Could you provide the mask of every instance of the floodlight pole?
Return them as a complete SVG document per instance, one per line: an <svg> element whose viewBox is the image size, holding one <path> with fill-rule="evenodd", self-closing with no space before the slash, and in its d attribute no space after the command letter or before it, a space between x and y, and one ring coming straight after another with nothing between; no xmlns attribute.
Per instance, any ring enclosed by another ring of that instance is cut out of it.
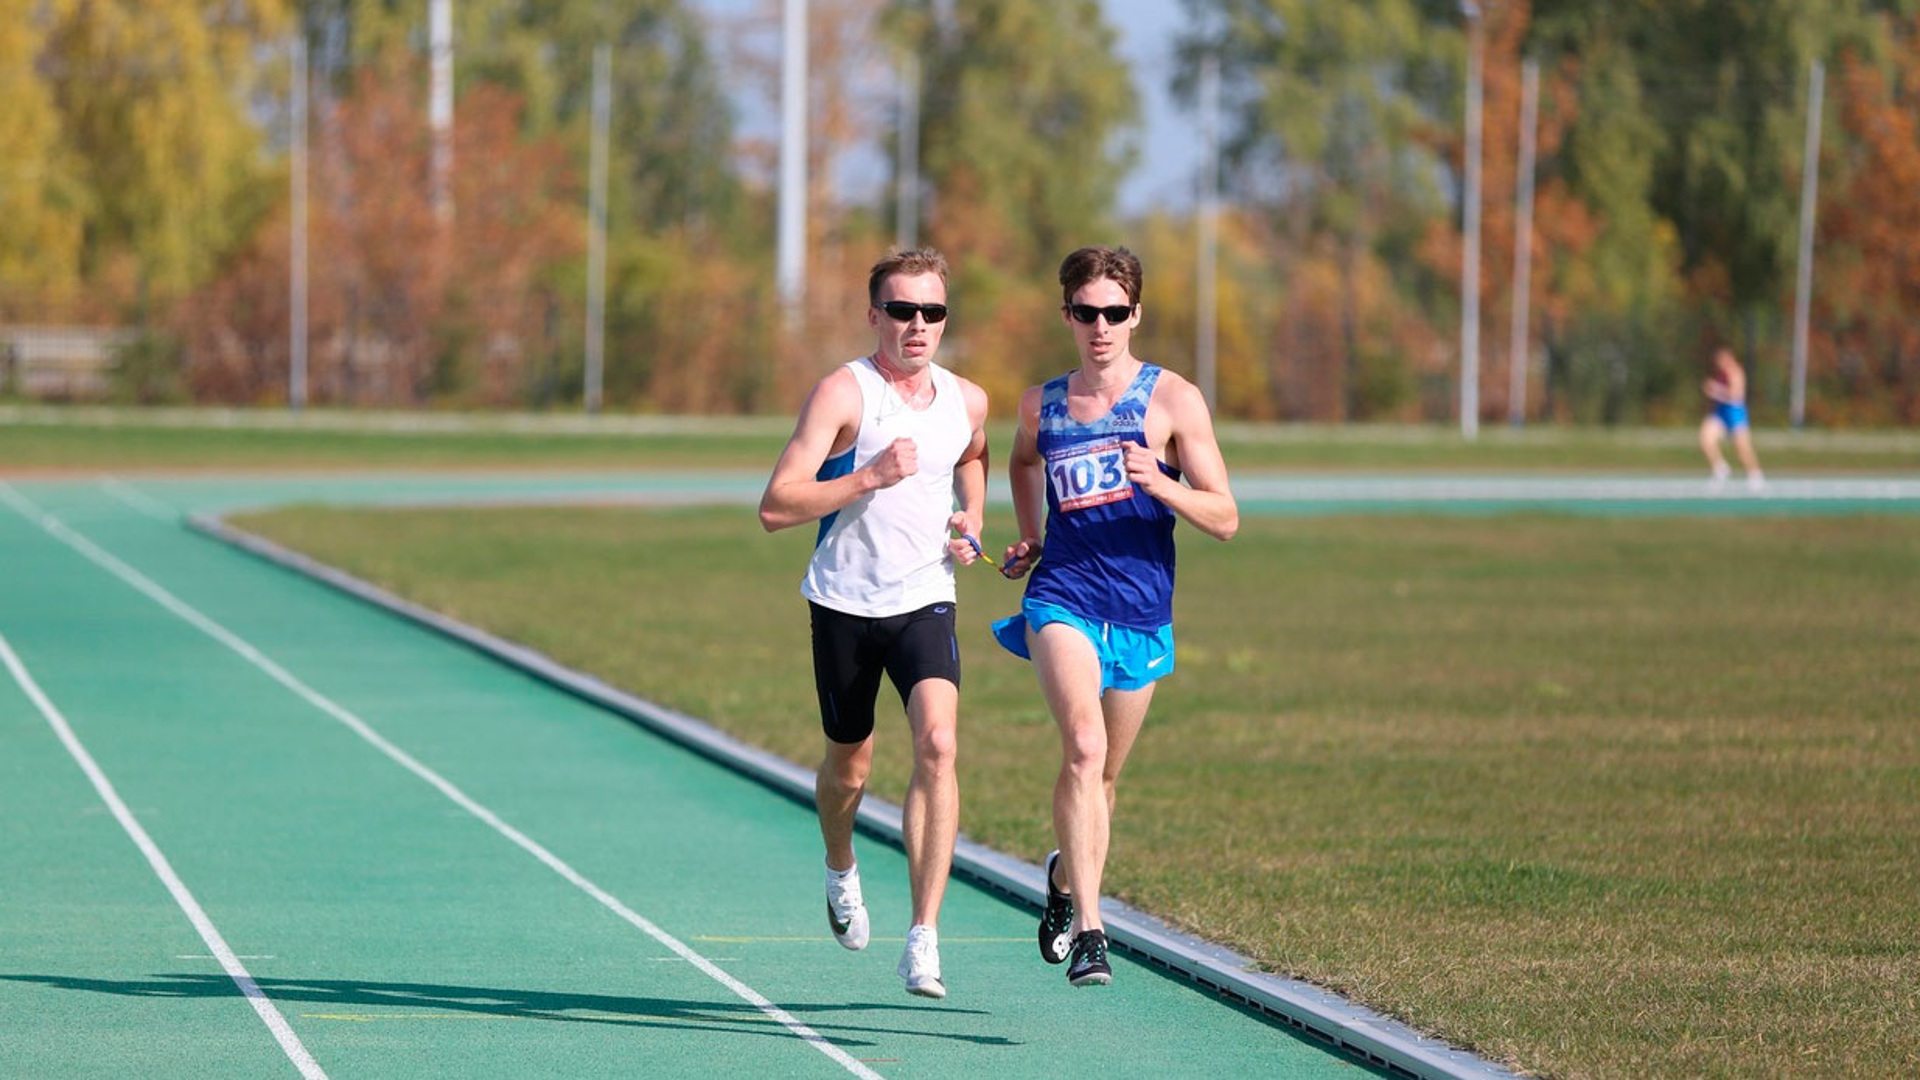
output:
<svg viewBox="0 0 1920 1080"><path fill-rule="evenodd" d="M788 327L799 325L806 288L805 271L807 152L807 0L783 0L781 109L782 131L780 146L776 268L777 288Z"/></svg>
<svg viewBox="0 0 1920 1080"><path fill-rule="evenodd" d="M1803 163L1792 368L1790 378L1790 423L1796 429L1803 428L1805 420L1805 394L1812 266L1823 101L1824 63L1817 59L1811 62L1809 77L1806 136Z"/></svg>
<svg viewBox="0 0 1920 1080"><path fill-rule="evenodd" d="M1478 434L1480 225L1482 112L1483 93L1481 83L1483 32L1481 12L1473 0L1463 0L1462 9L1468 22L1469 49L1466 94L1466 124L1464 158L1462 304L1461 325L1460 424L1463 437L1472 441Z"/></svg>
<svg viewBox="0 0 1920 1080"><path fill-rule="evenodd" d="M1537 61L1529 59L1523 63L1516 220L1514 235L1514 257L1515 261L1509 355L1509 423L1516 427L1524 424L1526 415L1527 369L1529 356L1530 274L1535 184L1534 176L1539 72Z"/></svg>
<svg viewBox="0 0 1920 1080"><path fill-rule="evenodd" d="M899 132L895 170L896 188L896 247L903 251L917 247L920 177L919 171L920 71L917 55L907 50L900 60L898 75L900 83Z"/></svg>
<svg viewBox="0 0 1920 1080"><path fill-rule="evenodd" d="M296 27L292 43L290 151L291 161L289 280L289 345L290 357L288 399L290 409L298 413L307 404L308 326L307 232L308 112L308 65L304 24Z"/></svg>
<svg viewBox="0 0 1920 1080"><path fill-rule="evenodd" d="M1217 285L1216 276L1218 223L1220 74L1218 56L1209 55L1203 59L1200 71L1199 100L1203 150L1197 222L1196 311L1196 380L1210 412L1217 412Z"/></svg>
<svg viewBox="0 0 1920 1080"><path fill-rule="evenodd" d="M452 134L453 104L453 38L451 0L431 0L429 15L430 55L430 87L429 120L432 136L430 168L430 197L435 214L443 223L453 215L450 179L453 157Z"/></svg>
<svg viewBox="0 0 1920 1080"><path fill-rule="evenodd" d="M601 410L603 393L606 254L606 215L610 97L610 48L605 43L596 45L593 56L593 83L591 93L590 181L590 207L589 212L586 347L584 370L584 409L591 414Z"/></svg>

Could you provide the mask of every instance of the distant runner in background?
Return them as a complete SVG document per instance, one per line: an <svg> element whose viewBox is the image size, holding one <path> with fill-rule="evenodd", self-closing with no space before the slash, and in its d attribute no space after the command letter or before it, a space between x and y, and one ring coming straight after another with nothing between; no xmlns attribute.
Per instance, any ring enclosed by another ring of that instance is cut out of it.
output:
<svg viewBox="0 0 1920 1080"><path fill-rule="evenodd" d="M1730 469L1719 444L1730 435L1745 472L1746 485L1756 493L1764 488L1764 479L1752 442L1746 403L1747 381L1744 371L1730 348L1722 346L1714 351L1711 369L1703 384L1704 393L1710 400L1710 409L1700 428L1700 446L1710 465L1712 486L1717 490L1723 487L1730 474Z"/></svg>
<svg viewBox="0 0 1920 1080"><path fill-rule="evenodd" d="M826 893L830 928L844 948L861 950L871 934L853 847L853 827L871 767L875 701L883 672L901 697L912 731L915 763L903 809L903 842L909 868L913 911L898 972L911 994L941 999L946 993L938 954L937 925L957 833L959 799L955 762L960 665L955 628L954 566L975 561L985 495L987 397L979 387L933 362L945 329L947 263L937 251L921 249L889 254L870 269L867 320L876 335L875 351L836 368L813 387L764 492L759 517L768 531L819 521L818 539L800 590L809 602L816 687L827 749L816 778L816 804L826 851Z"/></svg>
<svg viewBox="0 0 1920 1080"><path fill-rule="evenodd" d="M1063 322L1071 329L1081 362L1076 370L1024 391L1009 471L1020 539L1007 549L1002 572L1014 578L1032 571L1019 614L994 624L995 637L1010 651L1031 659L1062 739L1062 761L1053 793L1053 820L1058 849L1046 858L1047 900L1038 935L1040 954L1049 964L1068 962L1067 978L1075 987L1111 982L1107 940L1098 906L1118 777L1142 726L1158 679L1174 671L1172 620L1176 518L1221 541L1237 532L1238 514L1206 402L1192 382L1132 356L1129 339L1141 320L1142 265L1126 248L1089 247L1071 253L1060 268Z"/></svg>

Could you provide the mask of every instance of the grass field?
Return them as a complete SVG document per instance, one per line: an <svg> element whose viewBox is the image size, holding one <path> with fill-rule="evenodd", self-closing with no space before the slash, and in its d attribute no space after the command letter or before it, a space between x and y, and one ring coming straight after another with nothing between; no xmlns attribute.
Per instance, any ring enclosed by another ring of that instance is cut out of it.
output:
<svg viewBox="0 0 1920 1080"><path fill-rule="evenodd" d="M1324 984L1497 1059L1553 1077L1880 1077L1920 1073L1920 941L1912 899L1920 890L1920 520L1910 517L1738 519L1505 516L1250 519L1229 546L1183 531L1178 663L1122 782L1109 891L1286 973ZM818 755L803 604L794 589L812 539L803 528L767 537L747 509L338 511L298 507L240 523L809 765ZM962 827L973 838L1033 860L1050 846L1046 812L1058 744L1028 668L992 646L984 624L1016 605L1016 587L985 570L963 573ZM908 766L903 726L884 728L874 786L898 801Z"/></svg>
<svg viewBox="0 0 1920 1080"><path fill-rule="evenodd" d="M789 417L710 419L638 416L403 414L268 411L63 409L0 406L0 470L275 468L607 467L616 468L736 467L768 469L792 427ZM1486 427L1472 444L1446 426L1258 426L1226 424L1221 427L1222 444L1233 468L1539 471L1644 471L1705 473L1692 428L1579 429ZM1920 433L1899 431L1847 433L1762 430L1755 437L1768 470L1913 472L1920 467ZM994 421L990 444L998 453L1011 443L1011 427Z"/></svg>

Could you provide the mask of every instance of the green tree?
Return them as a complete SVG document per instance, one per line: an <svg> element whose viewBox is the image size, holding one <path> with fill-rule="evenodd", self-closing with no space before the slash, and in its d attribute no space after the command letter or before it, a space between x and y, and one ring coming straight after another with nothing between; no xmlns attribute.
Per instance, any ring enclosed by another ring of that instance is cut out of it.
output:
<svg viewBox="0 0 1920 1080"><path fill-rule="evenodd" d="M1294 324L1272 339L1290 351L1286 366L1294 373L1273 382L1282 415L1346 418L1388 415L1406 399L1412 373L1396 342L1433 336L1419 326L1423 275L1413 254L1425 232L1446 214L1439 132L1454 106L1462 40L1452 8L1421 0L1380 0L1335 4L1304 0L1187 0L1196 28L1181 42L1182 70L1175 87L1191 97L1202 58L1218 58L1226 112L1223 185L1246 203L1267 208L1286 279L1303 292L1284 309Z"/></svg>
<svg viewBox="0 0 1920 1080"><path fill-rule="evenodd" d="M985 387L1004 411L1027 381L1060 365L1056 268L1074 247L1110 240L1117 183L1131 162L1133 151L1122 139L1137 124L1138 106L1128 69L1117 53L1116 37L1096 0L984 0L950 5L902 0L887 15L896 40L922 58L922 172L930 192L925 235L956 264L958 308L965 318L957 353L968 357L970 375Z"/></svg>
<svg viewBox="0 0 1920 1080"><path fill-rule="evenodd" d="M1626 399L1678 395L1692 405L1694 378L1648 370L1648 361L1697 356L1708 338L1732 339L1757 366L1753 397L1778 405L1784 398L1784 364L1765 362L1784 353L1783 299L1792 288L1808 63L1846 45L1877 51L1880 33L1861 0L1806 5L1798 0L1668 0L1599 5L1572 0L1536 0L1532 48L1546 57L1567 59L1581 69L1580 114L1568 136L1566 168L1575 188L1607 223L1594 252L1599 290L1615 320L1613 331L1589 326L1588 338L1635 360L1607 384Z"/></svg>

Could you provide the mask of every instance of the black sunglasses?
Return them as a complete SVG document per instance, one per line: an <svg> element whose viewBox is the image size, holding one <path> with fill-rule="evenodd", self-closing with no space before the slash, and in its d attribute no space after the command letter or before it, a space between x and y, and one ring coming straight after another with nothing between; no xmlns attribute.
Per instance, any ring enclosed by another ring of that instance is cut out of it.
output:
<svg viewBox="0 0 1920 1080"><path fill-rule="evenodd" d="M902 323L910 323L918 313L929 324L937 324L947 319L948 309L945 304L919 304L896 300L892 300L876 304L889 318Z"/></svg>
<svg viewBox="0 0 1920 1080"><path fill-rule="evenodd" d="M1081 324L1093 325L1098 317L1104 316L1109 325L1116 325L1124 322L1130 318L1136 305L1120 306L1098 306L1075 303L1066 306L1072 317Z"/></svg>

